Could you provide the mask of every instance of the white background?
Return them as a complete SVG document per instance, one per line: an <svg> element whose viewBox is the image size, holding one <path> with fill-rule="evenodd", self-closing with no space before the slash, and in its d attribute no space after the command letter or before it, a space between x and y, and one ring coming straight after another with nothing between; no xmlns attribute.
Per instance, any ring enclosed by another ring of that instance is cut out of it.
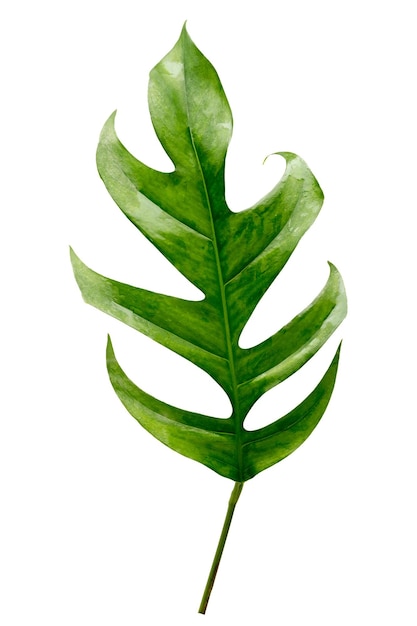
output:
<svg viewBox="0 0 417 626"><path fill-rule="evenodd" d="M1 350L0 517L0 622L6 626L126 626L259 624L287 626L416 625L416 555L415 266L416 153L415 34L412 2L331 1L257 2L139 0L51 2L7 2L0 20L2 52ZM307 160L326 194L324 209L249 327L245 340L255 344L307 304L326 280L328 258L338 266L346 282L350 314L327 348L289 390L270 392L252 418L254 426L277 417L303 397L318 380L339 338L345 339L338 378L330 407L312 437L292 456L245 484L206 617L196 613L233 484L202 466L174 453L144 432L122 407L106 377L104 354L107 331L111 333L120 362L140 386L179 406L227 416L227 402L212 383L162 348L83 303L70 269L68 244L96 271L141 286L186 296L188 287L112 203L95 170L95 149L102 124L116 107L118 135L136 156L155 167L170 167L151 129L146 100L148 72L174 44L186 19L190 36L217 68L234 114L234 134L227 164L227 197L234 210L248 206L273 185L283 169L279 156L261 165L266 154L287 149Z"/></svg>

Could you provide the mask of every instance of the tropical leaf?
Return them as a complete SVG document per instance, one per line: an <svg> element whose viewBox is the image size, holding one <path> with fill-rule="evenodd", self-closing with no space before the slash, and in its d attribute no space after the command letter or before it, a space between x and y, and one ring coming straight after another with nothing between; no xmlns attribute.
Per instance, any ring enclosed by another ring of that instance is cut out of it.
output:
<svg viewBox="0 0 417 626"><path fill-rule="evenodd" d="M338 365L339 349L317 386L297 407L283 417L271 416L270 425L248 432L243 423L252 406L264 393L296 372L321 348L346 315L346 299L342 279L337 269L331 263L328 279L322 290L306 309L271 337L258 345L245 349L239 346L239 338L256 305L285 265L301 238L317 217L323 202L323 195L318 183L304 161L294 153L278 152L286 161L285 173L276 186L254 206L238 213L231 212L225 201L225 158L232 131L231 111L215 69L193 43L184 27L176 45L151 72L149 84L149 107L155 132L175 168L170 172L158 172L131 156L115 133L115 112L110 116L101 133L97 154L98 170L109 193L125 215L187 279L205 294L201 301L190 301L128 285L100 275L89 268L71 251L75 276L85 301L146 335L184 357L209 374L229 395L233 410L230 418L222 419L183 410L151 396L128 378L116 359L110 339L107 348L107 365L111 382L122 403L141 425L170 448L205 465L240 485L290 454L308 437L323 415L332 393Z"/></svg>

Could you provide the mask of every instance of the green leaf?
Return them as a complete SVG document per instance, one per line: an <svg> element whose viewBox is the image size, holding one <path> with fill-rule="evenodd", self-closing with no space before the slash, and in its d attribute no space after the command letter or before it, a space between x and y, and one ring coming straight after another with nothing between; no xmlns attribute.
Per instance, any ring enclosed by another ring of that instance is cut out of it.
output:
<svg viewBox="0 0 417 626"><path fill-rule="evenodd" d="M335 384L340 348L315 389L295 408L282 418L272 414L269 426L247 432L243 423L252 406L264 393L296 372L322 347L346 315L346 298L341 275L331 263L327 283L309 306L270 338L247 350L239 347L239 338L256 305L285 265L301 238L317 217L323 201L323 193L304 160L289 152L278 153L286 160L286 171L276 186L253 207L238 213L231 212L225 201L225 159L232 131L232 115L216 71L193 43L184 27L176 45L151 72L149 84L149 107L156 134L173 164L172 172L160 172L146 166L128 152L116 135L114 112L103 127L97 152L98 171L111 196L125 215L185 277L205 294L201 301L190 301L131 286L100 275L89 268L71 251L74 272L85 301L155 340L203 369L225 390L234 409L226 420L191 412L170 405L149 395L128 378L117 361L109 338L107 353L107 365L111 382L122 403L141 425L164 444L240 484L289 455L308 437L323 415Z"/></svg>

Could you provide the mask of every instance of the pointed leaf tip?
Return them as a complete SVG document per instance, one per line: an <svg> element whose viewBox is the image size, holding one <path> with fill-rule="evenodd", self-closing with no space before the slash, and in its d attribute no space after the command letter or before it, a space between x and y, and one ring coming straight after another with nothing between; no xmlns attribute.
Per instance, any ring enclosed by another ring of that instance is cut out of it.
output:
<svg viewBox="0 0 417 626"><path fill-rule="evenodd" d="M113 356L114 358L114 351L111 339L110 334L107 334L107 336L106 351L108 356Z"/></svg>

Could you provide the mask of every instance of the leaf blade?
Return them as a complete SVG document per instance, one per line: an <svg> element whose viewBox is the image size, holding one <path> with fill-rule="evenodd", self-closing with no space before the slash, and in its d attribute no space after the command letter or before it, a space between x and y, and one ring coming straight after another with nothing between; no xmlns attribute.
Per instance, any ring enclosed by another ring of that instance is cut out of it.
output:
<svg viewBox="0 0 417 626"><path fill-rule="evenodd" d="M232 225L224 237L230 242L238 238L241 254L240 265L237 272L227 280L226 286L233 325L233 339L236 341L258 302L284 267L301 238L316 219L323 202L323 194L315 178L303 159L292 153L276 153L285 155L287 166L283 177L276 187L252 208L239 214L234 215L231 221ZM249 303L243 312L240 306L242 301ZM224 251L230 255L230 243ZM256 238L258 244L252 245Z"/></svg>
<svg viewBox="0 0 417 626"><path fill-rule="evenodd" d="M233 427L230 419L223 419L210 417L179 409L155 398L138 387L128 378L118 363L109 336L106 353L106 362L110 380L117 395L131 415L151 434L168 447L183 455L201 463L225 477L235 480L237 473L233 463L234 456Z"/></svg>
<svg viewBox="0 0 417 626"><path fill-rule="evenodd" d="M238 373L243 373L239 380L239 387L248 410L261 395L293 374L312 358L336 330L346 316L347 310L346 294L342 278L336 267L329 262L330 273L325 286L313 302L292 320L272 336L258 345L248 349L241 349L239 353L240 359Z"/></svg>
<svg viewBox="0 0 417 626"><path fill-rule="evenodd" d="M263 393L295 372L315 354L340 324L346 314L346 297L339 272L330 264L330 276L323 290L307 308L266 341L248 350L243 350L238 344L239 336L258 302L285 265L303 235L316 219L323 202L323 192L304 160L292 153L276 153L286 158L286 170L280 182L253 207L237 214L230 212L225 199L225 160L233 125L231 111L216 71L194 44L184 27L178 42L150 73L148 101L155 132L175 168L170 172L156 172L131 155L115 134L113 113L103 128L97 152L97 166L104 184L123 213L181 273L203 292L204 300L187 301L124 284L96 273L85 265L72 253L74 272L84 298L89 303L150 337L202 368L223 387L233 405L233 414L222 425L228 432L218 432L216 418L184 412L148 395L127 378L115 359L112 348L108 348L109 374L120 398L143 426L179 452L238 482L246 480L285 457L264 441L279 443L278 429L304 410L314 422L317 412L310 397L321 393L328 403L338 367L335 360L312 395L291 413L272 425L261 441L246 433L243 424L250 408ZM289 428L297 448L300 437L296 430ZM219 453L208 442L218 441ZM206 459L211 455L218 460L211 463Z"/></svg>
<svg viewBox="0 0 417 626"><path fill-rule="evenodd" d="M128 285L108 278L92 270L80 260L72 249L71 259L76 280L86 302L158 342L207 371L222 386L228 388L228 379L229 375L225 362L225 347L218 342L216 335L212 335L213 327L212 310L206 302L198 302L183 300ZM200 334L189 337L190 324L194 319L199 321ZM203 323L204 319L211 321L208 327ZM210 336L206 337L209 330Z"/></svg>
<svg viewBox="0 0 417 626"><path fill-rule="evenodd" d="M341 345L340 344L328 369L321 380L312 392L294 409L285 416L258 430L245 433L245 449L247 461L245 480L248 480L260 472L279 462L291 454L309 437L320 421L328 405L335 383L339 360Z"/></svg>

